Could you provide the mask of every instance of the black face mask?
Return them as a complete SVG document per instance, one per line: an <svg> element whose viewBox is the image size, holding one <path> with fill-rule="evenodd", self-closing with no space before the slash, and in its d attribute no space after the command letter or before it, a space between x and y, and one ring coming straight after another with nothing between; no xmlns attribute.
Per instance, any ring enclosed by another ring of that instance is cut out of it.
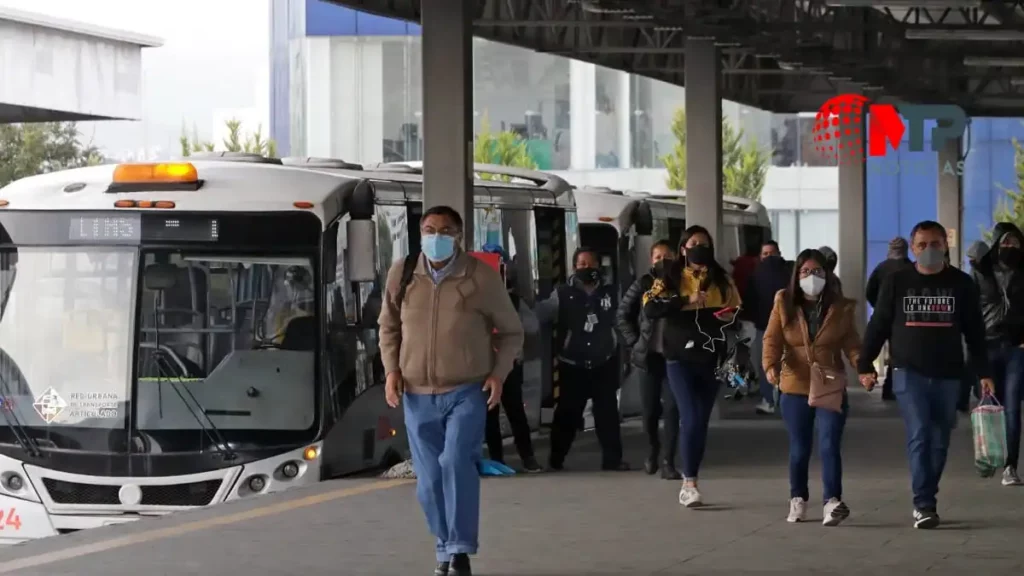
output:
<svg viewBox="0 0 1024 576"><path fill-rule="evenodd" d="M1021 262L1022 252L1020 248L1014 247L999 247L999 258L1002 263L1010 267L1017 267Z"/></svg>
<svg viewBox="0 0 1024 576"><path fill-rule="evenodd" d="M663 278L670 269L672 264L672 259L664 259L652 265L650 272L654 277L659 278Z"/></svg>
<svg viewBox="0 0 1024 576"><path fill-rule="evenodd" d="M686 249L686 258L688 263L700 266L707 266L714 258L714 254L712 250L709 246L701 245L696 245Z"/></svg>
<svg viewBox="0 0 1024 576"><path fill-rule="evenodd" d="M595 268L579 268L575 271L575 275L584 283L590 285L597 285L600 281L600 271Z"/></svg>

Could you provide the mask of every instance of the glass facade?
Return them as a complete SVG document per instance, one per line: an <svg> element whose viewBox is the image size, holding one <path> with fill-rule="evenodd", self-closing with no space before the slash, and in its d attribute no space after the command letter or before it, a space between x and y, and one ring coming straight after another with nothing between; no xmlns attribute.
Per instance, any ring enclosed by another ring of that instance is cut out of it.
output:
<svg viewBox="0 0 1024 576"><path fill-rule="evenodd" d="M422 149L422 51L419 37L406 36L393 39L381 39L382 90L383 113L381 117L382 127L382 158L383 162L418 161L423 160Z"/></svg>

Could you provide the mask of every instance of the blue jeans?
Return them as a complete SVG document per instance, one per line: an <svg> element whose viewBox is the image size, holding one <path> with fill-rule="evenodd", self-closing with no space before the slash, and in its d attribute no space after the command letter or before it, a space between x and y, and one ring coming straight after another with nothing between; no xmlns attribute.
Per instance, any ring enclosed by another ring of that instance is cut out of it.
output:
<svg viewBox="0 0 1024 576"><path fill-rule="evenodd" d="M680 439L679 446L681 471L685 479L693 480L697 479L707 442L709 424L720 385L715 375L715 367L713 363L682 363L668 360L666 367L669 386L676 401L680 419Z"/></svg>
<svg viewBox="0 0 1024 576"><path fill-rule="evenodd" d="M996 397L1004 408L1006 421L1007 443L1007 456L1006 465L1016 468L1018 464L1021 438L1021 390L1024 385L1024 349L1006 344L991 346L988 353L994 381Z"/></svg>
<svg viewBox="0 0 1024 576"><path fill-rule="evenodd" d="M819 455L822 465L823 499L826 503L832 498L842 499L842 476L841 443L849 408L847 399L844 394L842 413L838 413L824 409L818 409L808 405L808 395L782 394L780 398L780 405L783 420L789 436L789 476L791 492L790 497L809 500L809 466L816 430L818 443Z"/></svg>
<svg viewBox="0 0 1024 576"><path fill-rule="evenodd" d="M939 484L946 462L951 432L956 420L956 409L961 381L960 377L943 379L927 377L903 368L893 368L893 389L905 424L908 456L911 474L914 507L923 510L936 508Z"/></svg>
<svg viewBox="0 0 1024 576"><path fill-rule="evenodd" d="M438 562L447 561L453 553L475 554L478 547L480 498L480 476L478 468L485 435L487 407L485 394L478 383L463 385L450 392L434 395L404 394L405 422L417 480L417 495L432 534L437 538L436 550Z"/></svg>

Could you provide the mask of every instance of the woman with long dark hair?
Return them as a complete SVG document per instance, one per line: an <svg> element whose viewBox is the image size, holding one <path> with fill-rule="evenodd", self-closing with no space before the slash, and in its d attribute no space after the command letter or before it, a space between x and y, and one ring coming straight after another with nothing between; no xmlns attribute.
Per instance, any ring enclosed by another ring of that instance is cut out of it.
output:
<svg viewBox="0 0 1024 576"><path fill-rule="evenodd" d="M698 487L698 473L706 446L708 427L719 387L715 372L719 361L725 351L724 327L733 322L735 313L741 303L739 292L727 273L715 258L713 241L709 232L701 226L691 226L683 232L679 249L681 258L655 281L643 298L645 314L650 318L664 318L663 351L669 385L680 413L680 460L683 476L683 484L679 494L679 503L688 508L703 504Z"/></svg>
<svg viewBox="0 0 1024 576"><path fill-rule="evenodd" d="M798 254L789 287L777 294L763 341L762 364L769 382L781 389L780 406L789 438L790 511L787 520L791 522L804 522L809 497L808 476L810 458L816 430L822 469L824 512L823 525L836 526L849 516L850 510L842 499L841 441L848 411L848 403L844 393L841 412L811 407L809 401L812 362L825 369L843 371L843 354L854 367L860 355L860 338L856 330L856 302L843 297L835 275L828 271L828 259L820 250L808 249Z"/></svg>

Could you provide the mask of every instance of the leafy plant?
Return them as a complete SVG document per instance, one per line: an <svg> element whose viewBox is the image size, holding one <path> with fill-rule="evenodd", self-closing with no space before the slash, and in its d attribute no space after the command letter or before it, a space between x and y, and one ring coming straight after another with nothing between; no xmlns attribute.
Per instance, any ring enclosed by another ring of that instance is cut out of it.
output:
<svg viewBox="0 0 1024 576"><path fill-rule="evenodd" d="M83 143L76 122L53 122L48 123L14 124L0 125L0 187L23 177L60 170L99 164L105 160L94 145Z"/></svg>
<svg viewBox="0 0 1024 576"><path fill-rule="evenodd" d="M729 119L722 119L722 152L723 194L756 200L760 199L771 157L771 150L762 147L754 140L744 142L744 131L733 127ZM676 141L671 152L661 158L668 171L666 185L672 190L685 190L688 170L686 158L687 142L685 109L680 108L674 113L671 129Z"/></svg>
<svg viewBox="0 0 1024 576"><path fill-rule="evenodd" d="M476 137L474 145L474 163L492 164L531 169L536 169L537 165L530 155L526 142L516 132L508 131L492 132L488 118L484 116L481 120L481 127ZM479 174L480 179L510 181L507 176L488 174Z"/></svg>
<svg viewBox="0 0 1024 576"><path fill-rule="evenodd" d="M256 130L244 135L242 128L242 122L236 119L230 119L224 122L229 134L220 143L224 152L241 152L257 154L268 157L277 157L276 143L272 140L265 138L262 132L262 125L257 126ZM179 142L182 156L187 157L199 152L216 151L215 143L202 141L199 137L194 124L190 137L183 126Z"/></svg>
<svg viewBox="0 0 1024 576"><path fill-rule="evenodd" d="M1024 231L1024 146L1015 137L1012 141L1014 148L1015 175L1017 180L1016 189L1013 189L998 185L1004 192L1005 196L998 204L993 213L993 222L1011 222ZM991 229L984 229L983 234L984 240L990 245L993 241Z"/></svg>

